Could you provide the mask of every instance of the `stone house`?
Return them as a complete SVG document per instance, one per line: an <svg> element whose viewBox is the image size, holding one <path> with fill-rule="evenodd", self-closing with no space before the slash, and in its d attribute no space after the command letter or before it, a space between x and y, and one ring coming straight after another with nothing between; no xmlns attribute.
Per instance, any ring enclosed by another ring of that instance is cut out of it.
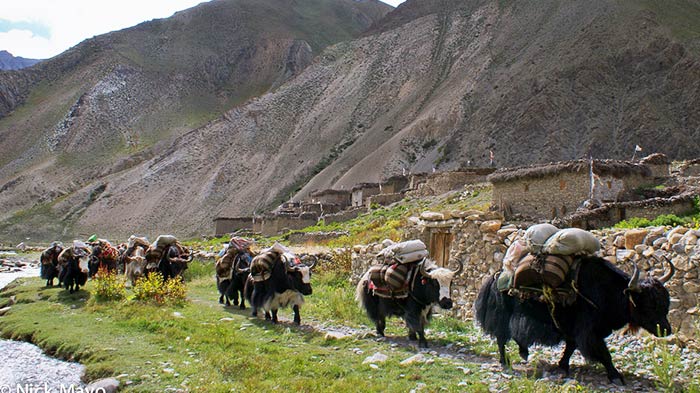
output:
<svg viewBox="0 0 700 393"><path fill-rule="evenodd" d="M410 181L407 176L399 175L390 177L381 183L381 194L398 194L404 192L408 186Z"/></svg>
<svg viewBox="0 0 700 393"><path fill-rule="evenodd" d="M380 194L381 192L379 183L360 183L355 185L352 189L351 200L351 204L353 207L368 206L368 198L374 195Z"/></svg>
<svg viewBox="0 0 700 393"><path fill-rule="evenodd" d="M680 175L688 177L693 176L700 176L700 159L696 159L692 160L686 161L679 167Z"/></svg>
<svg viewBox="0 0 700 393"><path fill-rule="evenodd" d="M640 199L634 192L642 188L654 186L655 179L649 167L640 163L612 160L577 160L571 161L501 169L488 176L487 180L493 184L493 200L492 205L508 218L516 216L536 220L547 220L565 216L574 212L586 201L590 199L601 202L616 202Z"/></svg>
<svg viewBox="0 0 700 393"><path fill-rule="evenodd" d="M640 163L650 168L653 177L660 183L661 183L670 177L670 161L667 156L661 153L655 153L641 159Z"/></svg>
<svg viewBox="0 0 700 393"><path fill-rule="evenodd" d="M253 217L235 217L231 218L227 217L218 217L214 219L215 229L215 236L219 237L229 233L232 233L241 230L253 230Z"/></svg>
<svg viewBox="0 0 700 393"><path fill-rule="evenodd" d="M326 205L326 204L330 205L331 204L337 205L338 209L341 210L351 205L351 192L346 190L325 189L327 190L316 191L312 192L309 196L310 200L306 201L308 203L318 203Z"/></svg>
<svg viewBox="0 0 700 393"><path fill-rule="evenodd" d="M488 175L494 172L495 168L472 168L460 170L447 171L425 174L412 175L409 194L415 196L432 196L441 195L448 192L460 189L466 185L485 182Z"/></svg>

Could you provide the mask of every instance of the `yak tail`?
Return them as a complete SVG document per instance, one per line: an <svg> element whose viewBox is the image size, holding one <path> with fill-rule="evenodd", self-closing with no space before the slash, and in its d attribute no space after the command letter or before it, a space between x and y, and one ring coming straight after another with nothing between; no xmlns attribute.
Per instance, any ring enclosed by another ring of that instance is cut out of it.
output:
<svg viewBox="0 0 700 393"><path fill-rule="evenodd" d="M355 293L355 299L358 303L361 308L365 308L364 300L366 291L366 287L369 281L369 276L370 272L368 270L360 279L357 285Z"/></svg>
<svg viewBox="0 0 700 393"><path fill-rule="evenodd" d="M477 322L486 333L494 337L505 340L510 339L511 335L509 324L513 311L515 299L499 291L497 287L497 280L496 276L491 275L484 283L481 288L474 304L474 314Z"/></svg>

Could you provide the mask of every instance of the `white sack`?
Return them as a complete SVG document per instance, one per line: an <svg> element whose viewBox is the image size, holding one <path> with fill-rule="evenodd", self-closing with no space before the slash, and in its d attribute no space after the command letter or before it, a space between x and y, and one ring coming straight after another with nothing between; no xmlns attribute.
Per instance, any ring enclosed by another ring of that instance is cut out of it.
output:
<svg viewBox="0 0 700 393"><path fill-rule="evenodd" d="M567 228L559 231L548 239L543 249L545 254L562 255L572 255L595 254L600 248L600 244L597 238L589 232L578 228Z"/></svg>

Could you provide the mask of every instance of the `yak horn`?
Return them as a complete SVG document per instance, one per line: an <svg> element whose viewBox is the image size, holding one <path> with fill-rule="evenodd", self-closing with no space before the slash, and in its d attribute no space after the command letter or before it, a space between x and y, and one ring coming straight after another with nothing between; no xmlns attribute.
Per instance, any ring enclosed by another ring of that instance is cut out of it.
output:
<svg viewBox="0 0 700 393"><path fill-rule="evenodd" d="M630 280L628 284L628 289L635 292L640 292L641 290L639 283L640 271L636 263L634 265L634 271Z"/></svg>
<svg viewBox="0 0 700 393"><path fill-rule="evenodd" d="M660 278L659 281L663 284L669 281L675 273L675 267L673 263L669 259L664 256L663 258L667 261L670 266L670 267L669 271Z"/></svg>
<svg viewBox="0 0 700 393"><path fill-rule="evenodd" d="M453 272L453 276L457 276L462 272L464 267L464 263L463 261L459 261L459 266L456 271L455 269Z"/></svg>
<svg viewBox="0 0 700 393"><path fill-rule="evenodd" d="M423 276L430 277L430 272L427 271L425 266L427 259L423 259L423 261L419 264L420 270L420 272Z"/></svg>
<svg viewBox="0 0 700 393"><path fill-rule="evenodd" d="M317 257L313 255L307 255L302 258L301 259L302 263L310 268L313 268L316 264L318 261Z"/></svg>

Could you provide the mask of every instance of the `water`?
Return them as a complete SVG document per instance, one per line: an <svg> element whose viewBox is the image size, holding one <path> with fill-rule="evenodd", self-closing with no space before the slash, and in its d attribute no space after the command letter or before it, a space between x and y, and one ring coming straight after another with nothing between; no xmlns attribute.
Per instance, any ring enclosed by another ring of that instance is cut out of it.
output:
<svg viewBox="0 0 700 393"><path fill-rule="evenodd" d="M85 387L80 378L84 373L85 367L78 363L62 361L45 355L39 347L28 343L8 340L0 340L0 393L68 391L72 386L76 392ZM39 276L39 268L26 268L19 272L5 273L0 273L0 290L18 277ZM6 258L11 256L3 253L2 257Z"/></svg>

